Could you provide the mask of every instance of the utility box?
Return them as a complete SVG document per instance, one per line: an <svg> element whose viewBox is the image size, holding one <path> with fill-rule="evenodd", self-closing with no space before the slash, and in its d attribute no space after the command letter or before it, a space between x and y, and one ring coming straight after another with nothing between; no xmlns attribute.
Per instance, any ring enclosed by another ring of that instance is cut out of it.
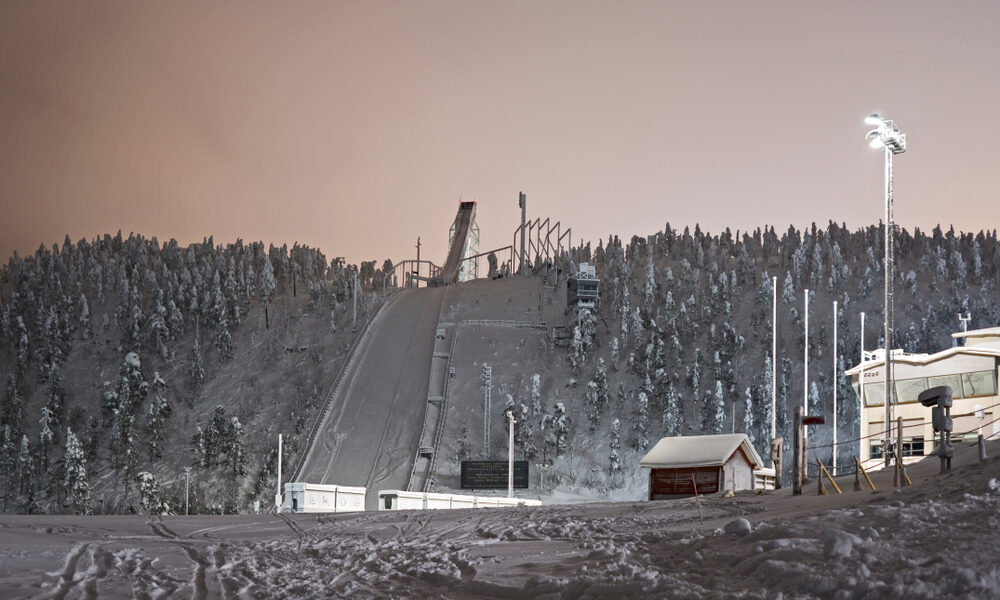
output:
<svg viewBox="0 0 1000 600"><path fill-rule="evenodd" d="M313 484L301 482L291 482L284 485L284 499L281 512L288 513L324 513L364 511L366 488L333 485Z"/></svg>

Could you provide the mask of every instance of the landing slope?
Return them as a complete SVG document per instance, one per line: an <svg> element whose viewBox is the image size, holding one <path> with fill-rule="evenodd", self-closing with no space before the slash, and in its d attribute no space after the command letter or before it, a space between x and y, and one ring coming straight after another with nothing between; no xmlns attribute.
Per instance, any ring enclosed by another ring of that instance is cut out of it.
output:
<svg viewBox="0 0 1000 600"><path fill-rule="evenodd" d="M424 288L403 291L385 307L375 320L344 375L344 379L319 427L317 436L297 472L296 480L312 483L368 487L368 510L374 509L378 489L406 489L411 470L427 400L428 373L432 358L434 337L444 290L440 288Z"/></svg>

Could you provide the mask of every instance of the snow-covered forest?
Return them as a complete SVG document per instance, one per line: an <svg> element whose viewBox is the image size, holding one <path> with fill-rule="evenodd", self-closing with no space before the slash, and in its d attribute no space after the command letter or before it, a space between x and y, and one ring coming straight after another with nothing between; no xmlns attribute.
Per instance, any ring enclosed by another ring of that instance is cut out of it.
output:
<svg viewBox="0 0 1000 600"><path fill-rule="evenodd" d="M277 433L286 433L285 469L295 465L313 421L354 338L380 298L382 280L392 263L348 265L311 248L237 243L221 246L210 239L187 247L121 234L40 249L30 257L13 256L0 270L0 374L4 379L0 424L0 497L7 512L183 512L184 468L190 466L193 512L247 512L255 499L268 506L274 494ZM867 312L866 349L881 347L883 231L878 225L854 231L832 223L825 229L709 234L671 229L624 243L616 237L575 249L576 260L595 262L601 282L602 303L595 314L566 313L570 334L565 345L541 343L542 360L525 368L494 364L496 434L503 437L502 412L511 409L520 417L514 434L519 453L535 463L552 463L547 484L609 488L635 469L635 459L662 435L746 431L764 456L769 434L772 275L778 277L778 431L788 439L791 408L802 402L804 292L810 289L810 412L830 413L834 381L832 301L838 301L839 373L857 363L860 343L859 312ZM972 314L971 328L997 325L1000 248L996 231L972 234L936 229L929 233L901 230L897 233L896 346L911 352L932 352L951 346L959 312ZM841 439L856 437L856 397L841 374L837 377ZM457 418L445 445L456 459L477 455L476 431ZM360 285L357 332L352 329L352 284L356 272ZM829 426L811 432L813 443L823 443L830 434ZM588 464L559 464L574 452ZM473 394L461 401L477 408L482 400ZM844 446L840 460L847 461L853 450Z"/></svg>
<svg viewBox="0 0 1000 600"><path fill-rule="evenodd" d="M330 261L318 250L300 245L265 248L262 243L215 245L211 238L188 247L120 234L41 248L31 257L14 256L0 270L0 371L4 376L0 430L0 499L7 512L183 512L185 466L191 466L192 511L245 512L252 501L273 498L277 431L290 436L285 459L294 461L316 410L332 382L338 361L352 342L352 284L357 273L361 290L381 289L382 273L373 260L354 267L338 259ZM358 320L370 312L375 295L361 293Z"/></svg>
<svg viewBox="0 0 1000 600"><path fill-rule="evenodd" d="M523 374L496 362L502 357L523 354L510 345L493 352L493 384L518 417L514 447L535 465L547 464L544 485L558 497L637 498L645 492L645 478L637 467L639 457L662 436L746 432L764 459L769 453L772 364L772 277L777 277L777 434L784 437L786 454L790 452L792 410L803 402L805 289L809 289L809 412L828 415L827 425L811 428L810 443L820 458L829 463L834 380L833 301L838 302L837 355L838 441L858 438L858 398L842 373L858 363L860 355L860 312L866 312L865 350L882 347L884 227L873 226L853 231L831 222L826 229L788 230L779 235L774 228L717 235L666 226L662 232L624 242L615 237L575 249L576 260L596 263L602 298L596 313L568 311L566 344L556 352L543 340L540 354ZM1000 247L996 231L971 234L935 228L931 232L896 230L895 347L910 352L935 352L955 345L950 334L961 329L958 313L972 313L971 328L1000 325L996 286L1000 273ZM455 460L477 453L476 434L456 430ZM837 462L849 464L857 444L841 443ZM501 423L504 414L495 409L494 422ZM474 410L462 417L475 421Z"/></svg>

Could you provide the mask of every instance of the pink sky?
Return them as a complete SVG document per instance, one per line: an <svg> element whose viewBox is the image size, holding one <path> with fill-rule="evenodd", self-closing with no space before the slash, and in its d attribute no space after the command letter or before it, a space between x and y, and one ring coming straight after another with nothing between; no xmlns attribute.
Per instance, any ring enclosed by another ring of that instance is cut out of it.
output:
<svg viewBox="0 0 1000 600"><path fill-rule="evenodd" d="M897 160L897 219L903 226L929 228L939 222L972 231L1000 226L1000 208L991 181L1000 163L994 140L1000 138L1000 3L994 2L314 2L49 2L8 0L0 8L0 258L40 245L121 230L188 243L212 234L219 243L236 239L306 243L351 261L411 258L416 237L423 237L425 258L444 261L448 229L460 198L477 200L483 249L506 245L518 222L517 193L528 194L530 216L548 216L574 228L574 240L654 233L668 221L678 227L698 223L708 231L843 221L855 228L882 218L882 160L865 145L863 117L877 109L895 119L909 135L910 150Z"/></svg>

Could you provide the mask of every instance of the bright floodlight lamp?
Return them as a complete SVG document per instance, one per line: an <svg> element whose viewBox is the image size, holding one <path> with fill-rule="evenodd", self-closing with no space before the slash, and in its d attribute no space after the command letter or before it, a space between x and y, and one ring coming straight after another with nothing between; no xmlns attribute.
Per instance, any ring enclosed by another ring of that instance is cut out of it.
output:
<svg viewBox="0 0 1000 600"><path fill-rule="evenodd" d="M892 154L900 154L906 151L906 135L902 133L892 120L886 120L876 114L865 117L865 123L869 125L875 125L876 129L869 131L865 138L869 140L869 144L874 150L883 147L891 151Z"/></svg>

